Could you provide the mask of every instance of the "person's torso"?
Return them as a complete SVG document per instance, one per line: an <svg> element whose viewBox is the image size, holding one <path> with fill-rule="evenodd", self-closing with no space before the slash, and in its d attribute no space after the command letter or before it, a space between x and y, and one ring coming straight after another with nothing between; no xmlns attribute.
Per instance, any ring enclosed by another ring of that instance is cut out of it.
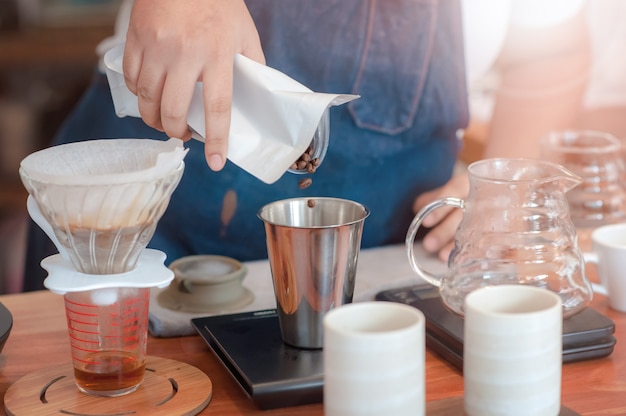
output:
<svg viewBox="0 0 626 416"><path fill-rule="evenodd" d="M287 173L273 185L266 185L229 162L221 172L213 172L207 168L201 143L191 141L184 175L150 245L168 252L169 261L184 255L206 253L229 255L244 261L265 256L265 240L263 226L255 214L266 203L288 197L329 196L352 199L367 205L371 212L363 231L363 247L402 242L412 215L411 208L414 198L424 191L443 185L451 176L459 144L455 131L466 126L468 120L460 7L458 0L322 0L314 2L299 2L291 0L248 0L247 4L258 29L268 64L318 92L347 93L359 94L361 98L349 104L331 109L329 149L324 162L312 176L313 184L304 191L297 186L301 176ZM137 124L142 120L124 121Z"/></svg>

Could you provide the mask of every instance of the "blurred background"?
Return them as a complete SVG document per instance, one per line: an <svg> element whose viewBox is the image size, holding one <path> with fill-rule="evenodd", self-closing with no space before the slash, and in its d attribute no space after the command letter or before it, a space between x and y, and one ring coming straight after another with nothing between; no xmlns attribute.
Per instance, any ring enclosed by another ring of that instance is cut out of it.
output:
<svg viewBox="0 0 626 416"><path fill-rule="evenodd" d="M98 59L95 50L98 43L112 34L116 14L121 0L0 0L0 293L21 291L21 273L23 258L25 202L27 194L20 181L18 173L19 163L26 155L47 146L61 123L78 99L88 84Z"/></svg>
<svg viewBox="0 0 626 416"><path fill-rule="evenodd" d="M21 291L27 213L25 209L26 194L18 175L19 162L27 155L49 145L56 131L88 85L98 61L95 46L114 33L115 19L122 0L0 0L0 293L12 293ZM591 68L579 77L587 84L587 92L580 103L580 113L570 128L601 130L612 133L621 139L626 138L626 0L519 0L529 11L523 16L526 23L539 24L549 15L550 5L557 13L559 7L571 10L573 2L584 7L591 47ZM469 96L471 123L463 135L464 144L460 159L462 165L481 158L485 140L490 131L495 96L504 73L495 66L470 82ZM487 39L496 39L487 31L506 31L510 0L460 0L468 7L465 20L466 45L473 44L474 58L488 49Z"/></svg>

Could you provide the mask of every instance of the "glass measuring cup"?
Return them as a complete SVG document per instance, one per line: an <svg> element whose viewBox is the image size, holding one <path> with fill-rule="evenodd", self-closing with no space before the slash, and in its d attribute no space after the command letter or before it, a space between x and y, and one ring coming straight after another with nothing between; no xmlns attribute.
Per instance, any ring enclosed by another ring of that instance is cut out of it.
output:
<svg viewBox="0 0 626 416"><path fill-rule="evenodd" d="M121 287L119 288L105 288L76 292L69 292L64 295L65 306L75 379L78 388L85 393L100 396L120 396L136 390L143 380L145 371L149 301L150 288Z"/></svg>

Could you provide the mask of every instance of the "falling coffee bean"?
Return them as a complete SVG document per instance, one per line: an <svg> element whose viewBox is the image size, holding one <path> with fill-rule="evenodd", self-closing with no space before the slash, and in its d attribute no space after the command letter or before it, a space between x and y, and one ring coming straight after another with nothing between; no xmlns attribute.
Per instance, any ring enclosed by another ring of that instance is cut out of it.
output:
<svg viewBox="0 0 626 416"><path fill-rule="evenodd" d="M312 179L310 178L304 178L299 181L298 186L301 189L305 189L309 187L312 183Z"/></svg>
<svg viewBox="0 0 626 416"><path fill-rule="evenodd" d="M314 207L316 203L315 204L315 200L311 199L310 198L307 202L308 207L312 208Z"/></svg>
<svg viewBox="0 0 626 416"><path fill-rule="evenodd" d="M316 173L315 172L320 163L319 158L313 157L314 151L312 144L307 147L307 148L303 154L297 159L299 160L294 161L290 167L291 170L304 171L310 174ZM309 187L312 183L312 178L304 178L299 181L298 186L301 189L305 189ZM313 205L308 204L311 208L314 204L313 200Z"/></svg>

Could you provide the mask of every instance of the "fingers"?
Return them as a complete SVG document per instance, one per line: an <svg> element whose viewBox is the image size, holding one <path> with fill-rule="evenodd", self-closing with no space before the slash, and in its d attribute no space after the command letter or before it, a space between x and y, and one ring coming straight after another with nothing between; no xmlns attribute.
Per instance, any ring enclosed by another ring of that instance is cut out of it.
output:
<svg viewBox="0 0 626 416"><path fill-rule="evenodd" d="M233 61L220 59L215 61L215 65L207 68L204 72L202 78L204 80L212 80L210 88L207 88L208 83L203 82L203 93L205 116L205 157L210 168L215 171L221 170L225 164L228 148L228 135L230 128L233 76L232 69Z"/></svg>
<svg viewBox="0 0 626 416"><path fill-rule="evenodd" d="M264 65L266 64L266 62L264 54L260 44L260 41L257 34L256 38L253 36L254 41L249 45L244 48L240 53L245 56L255 61Z"/></svg>
<svg viewBox="0 0 626 416"><path fill-rule="evenodd" d="M169 0L134 0L126 40L124 71L128 88L138 97L139 113L146 124L165 132L168 136L186 139L191 136L187 122L187 115L196 86L199 81L203 82L202 97L205 109L205 131L199 131L206 139L205 151L208 165L214 170L221 170L226 160L230 125L234 57L239 52L263 64L265 60L256 28L243 0L189 0L182 3Z"/></svg>
<svg viewBox="0 0 626 416"><path fill-rule="evenodd" d="M164 127L161 121L161 101L163 90L163 86L166 76L164 71L160 71L155 68L148 68L144 67L139 73L136 83L136 94L138 98L138 106L140 114L145 123L158 130L163 131Z"/></svg>
<svg viewBox="0 0 626 416"><path fill-rule="evenodd" d="M160 112L155 112L160 118L163 130L168 136L188 140L191 136L191 132L188 126L187 116L194 90L198 77L195 73L191 62L175 61L173 67L169 69L163 83L162 95L160 98ZM142 118L145 118L142 112Z"/></svg>
<svg viewBox="0 0 626 416"><path fill-rule="evenodd" d="M141 69L143 58L143 51L135 47L133 42L129 39L126 44L124 51L123 62L123 71L125 80L127 87L133 94L137 95L137 81Z"/></svg>
<svg viewBox="0 0 626 416"><path fill-rule="evenodd" d="M462 211L458 209L454 210L426 234L422 242L425 250L432 253L438 252L439 256L442 260L447 260L450 252L454 244L454 237L458 226L462 218Z"/></svg>
<svg viewBox="0 0 626 416"><path fill-rule="evenodd" d="M212 60L212 64L207 66L203 72L201 79L203 80L203 95L205 114L205 157L210 168L215 171L221 170L225 163L228 151L228 141L231 119L231 112L234 57L215 56ZM239 53L262 64L266 62L259 38L249 13L244 8L244 13L249 21L248 32L243 38L248 40L242 43L244 44Z"/></svg>
<svg viewBox="0 0 626 416"><path fill-rule="evenodd" d="M443 206L433 211L427 216L424 219L422 223L423 226L429 228L434 227L440 223L455 211L459 210L453 207L447 206Z"/></svg>
<svg viewBox="0 0 626 416"><path fill-rule="evenodd" d="M194 86L198 76L188 69L193 65L183 61L173 61L171 67L160 65L144 65L144 62L159 62L158 57L150 56L149 51L141 54L131 52L132 48L127 45L124 58L124 71L127 87L138 97L138 108L141 116L146 124L158 130L163 131L170 137L175 137L185 140L191 136L187 123L187 114L193 93Z"/></svg>
<svg viewBox="0 0 626 416"><path fill-rule="evenodd" d="M438 253L439 258L446 262L450 253L454 246L454 239L456 231L462 219L463 211L457 208L446 206L432 211L422 222L423 227L432 228L424 237L422 243L426 251L433 253ZM460 198L466 198L469 191L469 181L467 173L454 175L444 186L421 195L416 199L413 205L413 209L416 213L433 201L449 196Z"/></svg>
<svg viewBox="0 0 626 416"><path fill-rule="evenodd" d="M445 196L441 192L447 192L446 187L427 192L426 192L416 198L413 204L413 211L416 213L430 203ZM423 220L422 224L424 227L431 228L439 223L452 212L455 208L447 206L443 206L433 211Z"/></svg>
<svg viewBox="0 0 626 416"><path fill-rule="evenodd" d="M438 258L442 261L447 263L450 255L454 247L454 242L450 242L440 249L438 253Z"/></svg>

